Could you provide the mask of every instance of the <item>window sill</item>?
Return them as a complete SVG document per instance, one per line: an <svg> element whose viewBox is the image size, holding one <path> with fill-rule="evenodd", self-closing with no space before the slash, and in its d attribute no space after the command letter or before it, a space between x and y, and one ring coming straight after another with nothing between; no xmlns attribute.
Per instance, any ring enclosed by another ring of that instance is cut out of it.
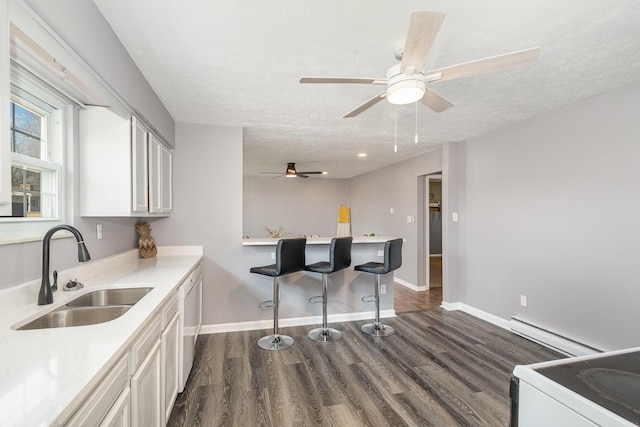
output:
<svg viewBox="0 0 640 427"><path fill-rule="evenodd" d="M51 228L64 223L60 221L39 221L31 223L21 222L0 222L0 246L5 245L25 243L27 242L42 241L47 231ZM53 238L65 238L74 236L70 233L65 231L64 233L55 233Z"/></svg>

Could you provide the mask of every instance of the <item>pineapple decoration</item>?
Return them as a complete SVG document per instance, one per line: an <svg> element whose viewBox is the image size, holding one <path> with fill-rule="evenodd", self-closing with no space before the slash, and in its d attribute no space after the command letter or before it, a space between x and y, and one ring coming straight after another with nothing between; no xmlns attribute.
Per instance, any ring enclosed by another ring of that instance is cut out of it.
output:
<svg viewBox="0 0 640 427"><path fill-rule="evenodd" d="M137 232L140 236L139 243L139 247L140 253L143 258L150 258L156 256L157 252L156 244L154 240L150 235L151 231L150 225L146 222L138 222L135 227Z"/></svg>

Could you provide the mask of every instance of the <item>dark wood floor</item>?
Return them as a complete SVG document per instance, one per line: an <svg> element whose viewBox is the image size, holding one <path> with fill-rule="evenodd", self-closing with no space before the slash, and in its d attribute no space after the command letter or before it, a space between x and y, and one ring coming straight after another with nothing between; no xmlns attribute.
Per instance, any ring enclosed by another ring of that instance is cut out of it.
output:
<svg viewBox="0 0 640 427"><path fill-rule="evenodd" d="M432 288L426 291L415 291L397 283L394 284L394 309L397 314L428 310L440 307L442 300L442 288Z"/></svg>
<svg viewBox="0 0 640 427"><path fill-rule="evenodd" d="M507 426L509 419L509 381L514 365L561 358L558 354L462 312L435 309L402 314L387 321L397 332L389 337L371 337L359 331L363 321L332 324L343 333L343 339L330 343L316 343L306 337L309 327L282 328L282 332L295 338L293 348L277 352L262 351L255 343L266 331L233 332L202 336L198 339L196 360L186 389L178 398L169 421L170 426L487 426Z"/></svg>
<svg viewBox="0 0 640 427"><path fill-rule="evenodd" d="M396 283L394 287L394 309L396 314L433 309L439 307L442 302L442 257L430 257L430 289L426 291L414 291L402 285Z"/></svg>

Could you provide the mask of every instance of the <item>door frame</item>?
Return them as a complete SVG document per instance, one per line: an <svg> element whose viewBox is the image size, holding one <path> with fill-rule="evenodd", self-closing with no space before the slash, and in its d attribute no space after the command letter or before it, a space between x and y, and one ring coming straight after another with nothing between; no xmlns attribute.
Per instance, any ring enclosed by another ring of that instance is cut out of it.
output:
<svg viewBox="0 0 640 427"><path fill-rule="evenodd" d="M418 176L418 228L417 232L418 250L417 256L418 276L417 291L429 290L430 286L430 264L429 260L430 256L429 211L429 186L431 179L437 179L444 182L442 171L441 172ZM441 206L446 203L446 195L443 190L441 202ZM444 249L442 255L444 263L445 252Z"/></svg>

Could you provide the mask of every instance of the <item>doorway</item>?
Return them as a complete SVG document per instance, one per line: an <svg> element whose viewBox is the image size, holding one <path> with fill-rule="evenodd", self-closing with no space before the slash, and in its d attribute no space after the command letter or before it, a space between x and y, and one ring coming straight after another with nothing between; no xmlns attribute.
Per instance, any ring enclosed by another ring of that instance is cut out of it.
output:
<svg viewBox="0 0 640 427"><path fill-rule="evenodd" d="M442 179L434 177L427 178L428 184L428 218L424 219L429 223L424 225L428 230L428 255L429 273L427 285L427 289L442 288Z"/></svg>
<svg viewBox="0 0 640 427"><path fill-rule="evenodd" d="M417 244L418 254L418 280L415 286L408 287L402 284L397 284L394 289L394 309L396 313L401 313L432 309L440 306L442 302L443 281L442 268L443 263L442 224L442 209L445 202L442 189L442 173L418 176L418 203Z"/></svg>

